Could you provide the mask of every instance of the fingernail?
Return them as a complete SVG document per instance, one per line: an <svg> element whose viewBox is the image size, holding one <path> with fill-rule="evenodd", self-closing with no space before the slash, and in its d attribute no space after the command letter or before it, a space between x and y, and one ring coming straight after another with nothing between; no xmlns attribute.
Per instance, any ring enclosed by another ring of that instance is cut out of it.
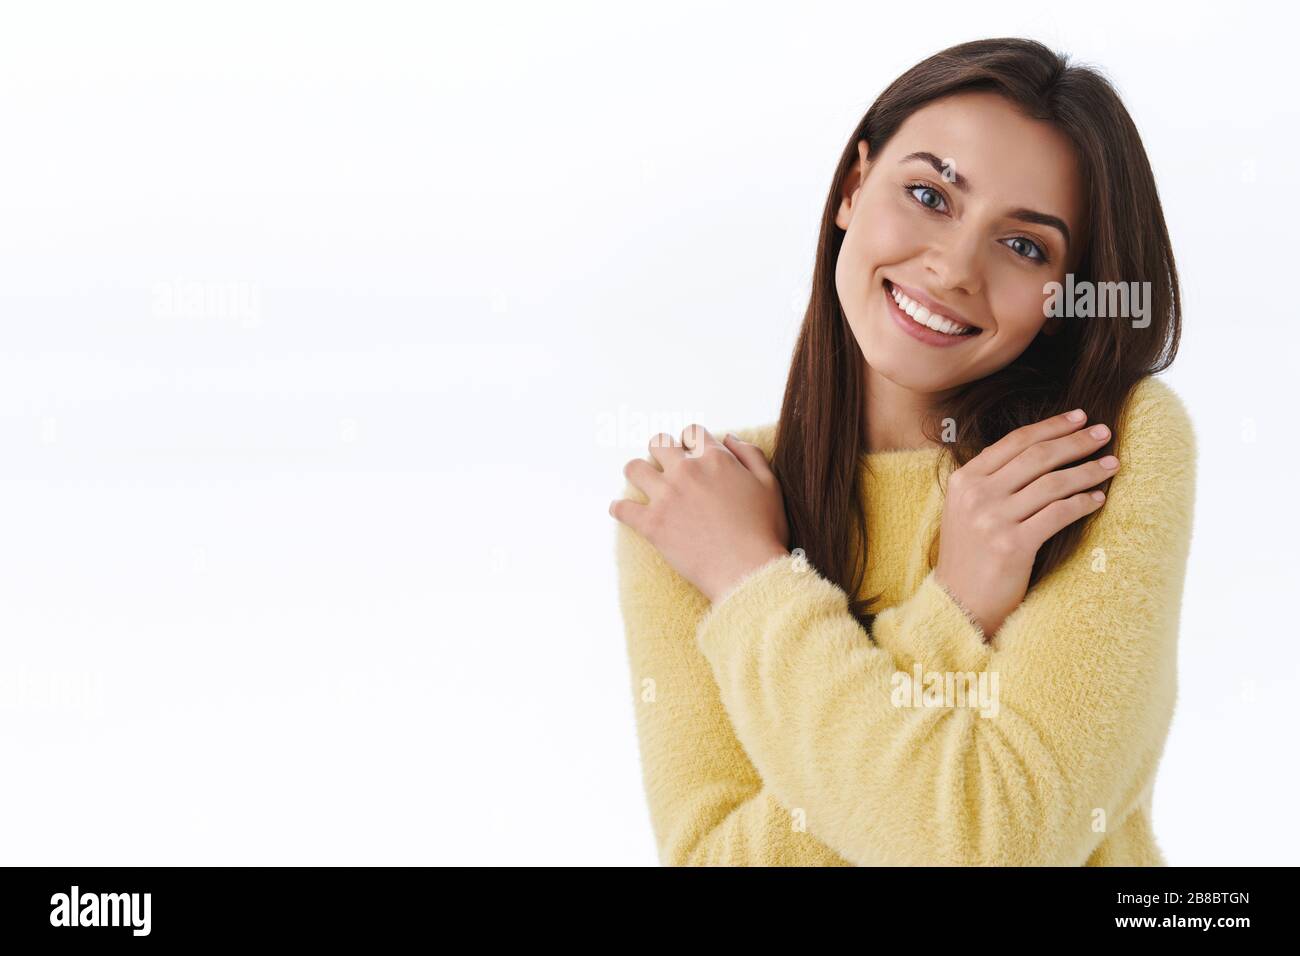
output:
<svg viewBox="0 0 1300 956"><path fill-rule="evenodd" d="M1067 419L1073 422L1078 423L1083 421L1087 418L1085 412L1081 409L1076 409L1066 414Z"/></svg>
<svg viewBox="0 0 1300 956"><path fill-rule="evenodd" d="M1117 457L1112 455L1108 455L1099 460L1099 463L1103 468L1112 469L1117 467L1119 463Z"/></svg>
<svg viewBox="0 0 1300 956"><path fill-rule="evenodd" d="M1089 434L1096 439L1105 439L1109 434L1109 429L1104 425L1096 425L1089 430Z"/></svg>
<svg viewBox="0 0 1300 956"><path fill-rule="evenodd" d="M738 437L729 431L726 435L726 438L735 441L739 441Z"/></svg>
<svg viewBox="0 0 1300 956"><path fill-rule="evenodd" d="M1103 491L1097 490L1091 493L1091 496L1094 500L1099 502L1104 501L1105 495Z"/></svg>

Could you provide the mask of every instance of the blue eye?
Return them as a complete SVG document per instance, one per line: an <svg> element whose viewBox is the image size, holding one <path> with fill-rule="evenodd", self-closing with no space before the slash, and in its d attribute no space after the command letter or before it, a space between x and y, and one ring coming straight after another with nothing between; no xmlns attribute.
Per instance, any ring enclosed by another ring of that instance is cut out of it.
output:
<svg viewBox="0 0 1300 956"><path fill-rule="evenodd" d="M1046 254L1038 244L1024 237L1013 237L1013 239L1003 241L1018 254L1025 258L1033 260L1046 261Z"/></svg>
<svg viewBox="0 0 1300 956"><path fill-rule="evenodd" d="M930 210L945 215L948 211L945 197L941 191L923 182L905 184L904 189L917 203ZM1003 242L1019 256L1025 259L1043 264L1049 261L1046 251L1036 242L1024 236L1017 236Z"/></svg>
<svg viewBox="0 0 1300 956"><path fill-rule="evenodd" d="M940 212L946 211L946 204L941 193L933 188L922 183L914 183L903 187L919 203L929 209Z"/></svg>

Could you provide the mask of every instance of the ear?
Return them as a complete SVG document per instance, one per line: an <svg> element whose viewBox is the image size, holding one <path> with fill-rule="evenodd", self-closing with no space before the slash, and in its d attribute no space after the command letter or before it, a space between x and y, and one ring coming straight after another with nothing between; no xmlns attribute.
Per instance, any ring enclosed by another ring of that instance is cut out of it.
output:
<svg viewBox="0 0 1300 956"><path fill-rule="evenodd" d="M841 201L835 217L835 224L846 231L852 218L854 204L870 163L869 158L869 147L866 139L858 141L857 145L859 158L847 175L841 192Z"/></svg>

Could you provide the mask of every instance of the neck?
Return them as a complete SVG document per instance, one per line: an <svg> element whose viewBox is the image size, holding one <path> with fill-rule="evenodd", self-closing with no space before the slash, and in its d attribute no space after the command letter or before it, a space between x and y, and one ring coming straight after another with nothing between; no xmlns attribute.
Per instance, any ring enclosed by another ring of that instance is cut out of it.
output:
<svg viewBox="0 0 1300 956"><path fill-rule="evenodd" d="M899 450L916 450L940 447L940 443L931 441L922 431L922 422L938 403L954 393L955 389L937 393L918 392L899 385L866 365L866 449L868 453Z"/></svg>

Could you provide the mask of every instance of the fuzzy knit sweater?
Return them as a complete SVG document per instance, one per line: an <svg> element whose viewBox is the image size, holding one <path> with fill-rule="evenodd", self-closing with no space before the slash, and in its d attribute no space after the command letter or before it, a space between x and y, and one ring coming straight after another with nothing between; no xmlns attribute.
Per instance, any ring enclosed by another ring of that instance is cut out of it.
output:
<svg viewBox="0 0 1300 956"><path fill-rule="evenodd" d="M846 593L793 553L758 567L712 605L641 536L618 522L615 548L643 777L660 862L667 865L1166 865L1150 819L1154 780L1175 705L1177 633L1194 506L1196 447L1190 416L1180 398L1162 381L1148 376L1135 388L1117 425L1120 469L1076 552L1032 588L991 641L934 577L927 546L940 525L946 456L938 448L865 454L858 468L867 517L868 559L863 595L884 593L870 634L849 614ZM733 431L771 456L776 424ZM626 483L623 496L645 503L646 495Z"/></svg>

